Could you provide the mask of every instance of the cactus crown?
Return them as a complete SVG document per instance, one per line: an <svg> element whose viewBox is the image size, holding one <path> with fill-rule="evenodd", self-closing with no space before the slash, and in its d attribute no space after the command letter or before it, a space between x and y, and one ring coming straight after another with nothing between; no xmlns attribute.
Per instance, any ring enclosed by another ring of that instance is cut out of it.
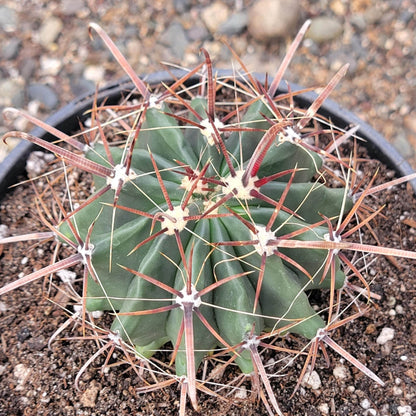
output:
<svg viewBox="0 0 416 416"><path fill-rule="evenodd" d="M354 166L332 153L339 145L355 133L356 129L344 132L316 115L319 107L346 72L346 65L336 74L308 109L299 108L294 104L295 93L276 96L277 88L290 59L286 59L269 86L262 85L242 67L241 74L219 78L214 74L208 53L204 50L205 62L155 94L134 72L99 26L92 25L131 77L136 89L125 101L115 106L98 105L91 111L91 125L85 133L86 144L35 121L70 146L70 150L24 133L10 132L5 137L18 135L53 152L67 164L92 174L95 190L89 198L68 210L57 200L63 217L57 224L43 219L50 230L40 237L54 236L58 241L74 248L74 254L1 289L1 294L48 274L81 263L85 270L77 317L80 324L96 333L88 318L94 311L109 311L113 319L111 327L100 339L106 339L101 352L123 349L127 362L151 371L161 371L181 383L181 412L184 413L186 396L197 409L197 389L210 390L210 385L197 378L198 368L207 355L224 357L227 363L235 362L242 372L261 379L275 412L281 413L260 355L259 348L289 351L276 342L287 334L296 334L309 340L309 349L302 377L308 365L314 363L317 349L329 345L376 381L383 384L378 377L348 354L330 338L330 331L354 317L341 316L339 301L335 301L336 291L353 292L354 287L344 273L346 266L361 283L360 297L372 296L365 278L344 252L350 250L415 257L410 253L352 243L349 238L372 218L355 220L365 197L372 192L370 187L352 197L350 176L355 175ZM172 362L168 370L162 370L151 357L168 342L172 347ZM319 289L329 292L328 303L316 311L309 302L308 291ZM341 187L328 187L326 171L334 172L335 168L342 172ZM292 56L307 28L306 22L291 46L287 57ZM188 80L200 76L200 82L188 87ZM230 98L217 102L220 93ZM33 121L32 116L17 112Z"/></svg>

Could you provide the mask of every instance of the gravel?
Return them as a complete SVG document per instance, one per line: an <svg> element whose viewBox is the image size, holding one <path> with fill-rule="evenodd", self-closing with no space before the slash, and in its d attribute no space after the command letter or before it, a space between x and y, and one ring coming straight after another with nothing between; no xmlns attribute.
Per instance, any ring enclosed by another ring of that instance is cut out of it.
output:
<svg viewBox="0 0 416 416"><path fill-rule="evenodd" d="M281 61L289 42L305 19L312 19L313 29L300 47L286 74L288 80L306 86L320 86L327 82L338 68L346 62L350 63L350 71L331 97L372 125L399 149L407 160L416 168L416 41L416 3L412 0L326 0L272 1L283 8L284 18L275 19L271 25L281 33L263 37L251 29L250 18L264 27L271 24L266 19L272 12L266 0L218 0L212 3L207 0L176 0L169 2L158 0L129 0L122 2L107 0L96 2L85 0L28 0L24 2L5 1L0 8L0 87L7 92L0 99L0 110L7 105L18 106L33 112L42 119L81 93L88 92L98 79L101 85L123 76L123 72L98 37L89 38L87 24L92 21L99 23L116 42L139 74L161 69L160 62L168 62L189 67L202 60L199 51L202 46L210 51L218 68L231 67L230 55L220 38L225 37L247 65L248 70L273 74ZM13 124L6 126L0 119L0 133L17 127ZM45 98L38 95L39 88L45 92ZM1 142L0 154L7 153ZM289 19L292 8L297 12ZM257 17L252 16L257 7Z"/></svg>

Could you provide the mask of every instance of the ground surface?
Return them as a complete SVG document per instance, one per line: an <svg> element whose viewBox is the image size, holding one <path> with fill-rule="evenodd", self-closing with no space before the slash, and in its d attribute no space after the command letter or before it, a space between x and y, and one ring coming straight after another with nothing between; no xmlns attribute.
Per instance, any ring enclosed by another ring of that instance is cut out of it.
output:
<svg viewBox="0 0 416 416"><path fill-rule="evenodd" d="M415 167L414 150L416 146L416 34L415 3L411 0L299 0L296 7L297 22L292 23L286 12L274 19L271 25L281 27L288 36L264 42L256 40L255 30L248 31L246 22L252 15L251 7L260 0L227 0L215 2L218 7L212 10L212 2L203 0L149 1L68 0L56 1L28 0L18 2L6 0L2 2L0 17L0 108L11 105L29 109L43 117L83 92L91 90L97 80L102 85L123 75L117 63L113 60L97 36L91 41L88 37L87 24L92 21L99 23L117 43L138 73L145 73L159 69L161 61L190 66L200 61L199 49L204 46L211 54L216 66L230 68L230 52L220 40L221 32L252 71L273 73L281 60L287 45L306 18L329 17L332 24L318 22L316 39L325 34L329 39L321 42L306 40L286 75L289 81L308 86L322 86L343 63L350 63L349 74L332 96L342 105L352 110L386 136ZM265 7L253 18L265 24L271 7ZM296 1L274 0L283 4L283 10ZM235 25L219 26L223 19L233 21ZM0 133L7 129L0 120Z"/></svg>
<svg viewBox="0 0 416 416"><path fill-rule="evenodd" d="M114 367L104 374L99 371L105 357L97 358L80 380L81 393L74 388L76 373L98 348L93 341L62 340L55 342L48 349L48 339L67 318L66 314L46 300L46 294L64 307L69 299L57 296L56 285L63 287L59 279L53 279L54 285L39 281L2 297L0 305L0 329L1 337L0 360L0 416L41 415L107 415L165 416L177 414L179 391L176 386L145 395L137 394L136 387L142 385L135 373L124 366ZM282 409L287 416L308 415L349 415L411 416L411 409L416 409L416 318L415 287L416 265L412 262L401 259L395 265L382 258L371 266L366 277L371 283L371 290L382 298L375 302L370 313L335 332L333 336L336 341L378 375L386 384L380 387L334 353L330 353L331 365L328 369L322 356L317 361L316 372L322 384L314 387L301 387L294 397L290 398L304 362L300 357L294 365L288 367L283 378L279 377L272 381L273 388ZM403 185L398 193L393 188L383 194L386 218L372 224L380 242L396 248L415 249L416 217L416 201ZM48 245L28 247L27 243L2 247L0 270L3 284L12 280L20 273L26 274L49 263ZM33 197L31 186L26 186L7 196L0 205L0 221L9 227L11 233L35 229L40 226L37 216L25 202ZM232 404L201 394L201 413L188 410L187 415L228 415L242 416L267 414L263 405L253 401L237 404ZM382 344L378 337L386 327L394 330L393 338ZM280 355L269 354L264 360L270 364L270 360L277 363L267 371L278 370ZM362 167L368 178L377 164L371 163ZM61 336L72 337L81 335L79 331L70 332L71 325ZM295 339L287 339L285 345L294 348L299 345ZM114 355L111 362L116 363L120 355ZM239 373L230 373L224 377L235 377ZM384 181L382 172L377 181Z"/></svg>

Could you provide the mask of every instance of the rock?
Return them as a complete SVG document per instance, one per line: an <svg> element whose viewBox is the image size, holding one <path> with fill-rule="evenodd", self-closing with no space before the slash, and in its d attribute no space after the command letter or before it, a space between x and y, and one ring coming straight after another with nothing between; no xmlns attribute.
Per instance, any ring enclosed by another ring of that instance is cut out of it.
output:
<svg viewBox="0 0 416 416"><path fill-rule="evenodd" d="M404 158L409 158L413 156L414 154L414 149L410 142L409 141L406 132L403 130L399 130L401 131L397 131L396 136L393 141L393 145Z"/></svg>
<svg viewBox="0 0 416 416"><path fill-rule="evenodd" d="M349 378L350 374L348 368L343 365L338 365L334 367L333 372L334 377L340 380L344 380L348 378Z"/></svg>
<svg viewBox="0 0 416 416"><path fill-rule="evenodd" d="M29 367L27 367L23 364L17 364L14 368L13 374L16 379L17 383L17 385L15 388L16 391L20 391L24 389L24 384L29 377L32 371Z"/></svg>
<svg viewBox="0 0 416 416"><path fill-rule="evenodd" d="M87 65L84 70L83 73L83 77L87 80L92 81L96 83L103 81L105 73L105 69L104 66L100 65Z"/></svg>
<svg viewBox="0 0 416 416"><path fill-rule="evenodd" d="M47 165L49 163L55 159L55 156L51 153L47 153L39 150L31 152L26 162L26 171L29 177L35 177L39 175L44 169Z"/></svg>
<svg viewBox="0 0 416 416"><path fill-rule="evenodd" d="M409 405L405 405L403 406L399 406L397 407L397 411L400 416L411 416L414 414L413 411L412 407Z"/></svg>
<svg viewBox="0 0 416 416"><path fill-rule="evenodd" d="M390 341L394 339L395 331L394 329L388 327L384 327L381 332L376 341L378 345L383 345Z"/></svg>
<svg viewBox="0 0 416 416"><path fill-rule="evenodd" d="M206 27L199 22L196 22L198 23L189 28L187 32L187 34L188 38L192 41L203 41L208 39L210 35Z"/></svg>
<svg viewBox="0 0 416 416"><path fill-rule="evenodd" d="M19 107L19 103L22 107L22 99L24 94L23 91L23 84L22 79L19 78L15 79L8 79L0 80L0 105L5 107L10 106Z"/></svg>
<svg viewBox="0 0 416 416"><path fill-rule="evenodd" d="M71 90L74 96L77 96L92 92L93 92L95 87L95 83L86 79L77 77L73 77L70 82L70 84Z"/></svg>
<svg viewBox="0 0 416 416"><path fill-rule="evenodd" d="M0 29L6 32L10 32L15 31L18 25L18 16L15 10L11 9L10 7L4 6L0 6Z"/></svg>
<svg viewBox="0 0 416 416"><path fill-rule="evenodd" d="M229 10L227 6L222 2L216 1L209 6L204 8L201 13L201 18L208 29L212 34L216 33L221 25L225 23L229 16Z"/></svg>
<svg viewBox="0 0 416 416"><path fill-rule="evenodd" d="M306 35L306 37L312 40L317 43L320 43L332 40L338 37L342 33L343 29L342 25L337 18L327 16L315 17L317 18L312 19L311 25Z"/></svg>
<svg viewBox="0 0 416 416"><path fill-rule="evenodd" d="M85 6L84 0L62 0L61 6L61 10L64 15L76 15L81 10L82 10Z"/></svg>
<svg viewBox="0 0 416 416"><path fill-rule="evenodd" d="M316 390L320 388L322 383L319 375L314 369L312 372L308 371L305 374L301 382L301 385L305 387L309 388L313 390Z"/></svg>
<svg viewBox="0 0 416 416"><path fill-rule="evenodd" d="M53 58L46 56L42 56L40 59L40 67L42 75L46 75L55 76L58 74L62 67L62 59Z"/></svg>
<svg viewBox="0 0 416 416"><path fill-rule="evenodd" d="M57 96L53 89L47 85L39 84L36 83L29 85L28 90L29 99L38 101L43 104L46 109L49 110L54 109L57 105L59 101Z"/></svg>
<svg viewBox="0 0 416 416"><path fill-rule="evenodd" d="M161 43L169 47L173 56L176 58L181 59L183 58L185 51L188 45L188 40L183 27L179 22L173 21L169 26L160 39Z"/></svg>
<svg viewBox="0 0 416 416"><path fill-rule="evenodd" d="M301 13L300 0L259 0L249 9L248 16L248 31L257 40L266 42L281 37L289 37L299 29L298 22Z"/></svg>
<svg viewBox="0 0 416 416"><path fill-rule="evenodd" d="M1 55L3 60L11 60L16 58L18 54L21 47L21 40L17 38L12 38L5 42L5 43L2 48Z"/></svg>
<svg viewBox="0 0 416 416"><path fill-rule="evenodd" d="M180 14L185 12L190 9L191 4L191 0L173 0L173 5L175 9L176 12Z"/></svg>
<svg viewBox="0 0 416 416"><path fill-rule="evenodd" d="M43 47L47 49L51 48L53 44L56 40L61 32L63 27L63 22L58 18L54 16L51 16L44 21L41 26L39 30L39 42Z"/></svg>
<svg viewBox="0 0 416 416"><path fill-rule="evenodd" d="M101 388L100 384L94 380L93 380L89 386L87 387L83 393L80 398L80 402L82 406L91 408L95 407L96 402L98 394Z"/></svg>
<svg viewBox="0 0 416 416"><path fill-rule="evenodd" d="M233 14L222 24L218 27L218 33L230 36L235 35L240 33L244 30L248 23L248 14L246 11L242 11Z"/></svg>

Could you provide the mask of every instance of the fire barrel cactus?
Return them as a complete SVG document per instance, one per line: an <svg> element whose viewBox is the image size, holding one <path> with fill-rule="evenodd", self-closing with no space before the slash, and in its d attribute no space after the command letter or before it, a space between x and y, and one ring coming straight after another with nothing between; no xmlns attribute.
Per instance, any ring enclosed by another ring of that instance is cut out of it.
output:
<svg viewBox="0 0 416 416"><path fill-rule="evenodd" d="M113 318L102 351L117 348L124 350L128 362L145 362L148 369L161 369L150 358L166 344L172 345L172 378L182 384L181 410L184 414L186 396L197 409L196 389L209 390L196 376L201 363L209 355L218 355L236 363L242 372L260 378L276 413L281 414L259 352L259 347L289 351L272 343L290 332L311 341L307 364L313 363L319 346L329 345L379 383L380 379L350 356L329 337L329 331L341 322L335 299L337 291L349 286L343 267L348 267L362 284L361 296L371 296L368 286L360 272L345 254L346 250L386 253L381 249L345 240L371 219L351 225L369 188L353 196L346 179L342 187L328 187L324 169L327 164L349 176L355 173L349 162L333 154L339 144L354 134L354 129L348 132L315 121L319 107L348 69L344 66L320 93L309 109L299 109L293 102L294 93L276 97L277 87L290 60L307 28L307 22L302 28L270 85L263 86L244 70L240 76L217 79L206 51L204 63L156 93L151 93L148 87L135 73L99 26L92 25L130 76L136 88L133 96L116 106L102 105L91 110L91 125L85 133L86 144L35 121L70 147L66 148L23 133L10 132L6 137L19 135L55 153L66 164L93 174L94 191L88 199L68 210L60 204L63 219L54 225L44 219L50 230L43 237L51 236L74 249L74 254L1 289L2 293L48 274L80 263L84 265L84 279L80 301L80 322L85 328L90 312L107 311ZM324 290L328 294L328 303L316 309L310 305L309 296L311 290ZM188 79L201 76L196 86L188 87ZM387 254L413 256L398 250ZM101 119L103 114L112 114L111 121ZM327 137L326 150L321 137Z"/></svg>

